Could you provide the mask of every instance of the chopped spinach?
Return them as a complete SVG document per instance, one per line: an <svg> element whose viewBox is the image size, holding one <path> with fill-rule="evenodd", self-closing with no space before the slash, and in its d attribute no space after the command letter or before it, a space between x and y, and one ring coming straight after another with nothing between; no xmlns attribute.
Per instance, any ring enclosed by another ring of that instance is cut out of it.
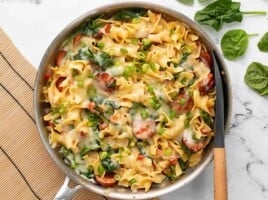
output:
<svg viewBox="0 0 268 200"><path fill-rule="evenodd" d="M184 52L186 53L183 53L181 58L179 62L176 66L177 67L181 65L186 61L188 57L191 53Z"/></svg>
<svg viewBox="0 0 268 200"><path fill-rule="evenodd" d="M200 116L205 123L210 127L212 128L213 126L213 121L210 115L204 110L200 110Z"/></svg>
<svg viewBox="0 0 268 200"><path fill-rule="evenodd" d="M80 172L81 175L85 176L85 177L90 179L94 177L94 172L92 167L90 166L89 166L86 172Z"/></svg>
<svg viewBox="0 0 268 200"><path fill-rule="evenodd" d="M92 150L90 147L84 146L80 151L80 156L82 157L86 155L86 154Z"/></svg>
<svg viewBox="0 0 268 200"><path fill-rule="evenodd" d="M111 157L107 157L101 160L102 165L107 172L111 172L119 168L119 164L115 161L110 158Z"/></svg>
<svg viewBox="0 0 268 200"><path fill-rule="evenodd" d="M103 28L103 22L99 21L97 17L96 19L91 20L83 24L82 25L79 29L82 34L91 36L97 33L102 26Z"/></svg>
<svg viewBox="0 0 268 200"><path fill-rule="evenodd" d="M101 120L101 119L98 114L90 112L88 112L88 126L92 127L96 127L99 123Z"/></svg>
<svg viewBox="0 0 268 200"><path fill-rule="evenodd" d="M131 9L126 9L118 11L113 17L114 20L119 20L128 21L138 17L143 16L146 14L146 9L140 8L129 8Z"/></svg>
<svg viewBox="0 0 268 200"><path fill-rule="evenodd" d="M147 145L147 143L142 141L138 141L140 142L137 142L137 147L140 153L144 155L147 153L144 151L144 147L148 146Z"/></svg>
<svg viewBox="0 0 268 200"><path fill-rule="evenodd" d="M185 162L180 158L179 157L178 162L180 167L183 172L185 172L185 171L187 168L187 162Z"/></svg>
<svg viewBox="0 0 268 200"><path fill-rule="evenodd" d="M108 54L104 52L97 53L93 53L88 47L84 47L84 48L79 49L78 54L77 54L72 58L75 60L87 60L93 62L98 65L102 67L103 71L104 70L109 67L113 65L113 61L112 57Z"/></svg>

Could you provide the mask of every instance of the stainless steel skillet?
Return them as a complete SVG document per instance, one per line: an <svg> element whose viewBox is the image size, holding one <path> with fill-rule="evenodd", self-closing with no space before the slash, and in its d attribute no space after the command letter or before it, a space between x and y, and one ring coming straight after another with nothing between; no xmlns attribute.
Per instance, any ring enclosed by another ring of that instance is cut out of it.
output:
<svg viewBox="0 0 268 200"><path fill-rule="evenodd" d="M99 194L116 199L147 199L163 195L176 190L182 187L192 181L202 172L212 159L213 155L213 140L208 146L200 163L196 166L188 170L180 179L173 183L160 188L153 188L148 192L139 191L134 193L127 189L123 189L118 187L111 189L107 189L86 180L80 176L66 165L60 155L57 149L52 149L49 143L48 134L43 120L44 110L44 105L42 102L42 88L44 84L44 75L48 65L54 61L57 51L64 40L83 22L87 19L97 16L103 13L111 14L121 9L133 7L140 7L152 10L163 14L167 18L177 19L187 24L200 39L207 48L209 52L215 51L218 56L224 71L223 84L224 90L225 106L225 128L227 127L230 119L231 109L231 88L227 70L222 58L215 45L209 38L209 36L194 22L184 15L174 10L158 5L150 3L138 2L126 2L116 3L104 6L88 12L73 21L59 33L49 46L40 64L36 78L34 92L34 100L35 116L39 133L43 143L48 152L58 166L66 175L66 180L57 196L58 199L70 199L73 194L80 188L85 188ZM73 189L68 188L69 178L76 182L79 186Z"/></svg>

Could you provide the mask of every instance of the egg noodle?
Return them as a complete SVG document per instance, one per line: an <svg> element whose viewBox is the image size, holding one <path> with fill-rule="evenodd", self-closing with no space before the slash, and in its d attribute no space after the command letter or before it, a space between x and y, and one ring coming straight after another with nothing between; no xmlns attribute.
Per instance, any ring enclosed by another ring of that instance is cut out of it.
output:
<svg viewBox="0 0 268 200"><path fill-rule="evenodd" d="M87 21L76 30L62 45L56 57L55 62L50 65L45 75L46 84L43 89L44 100L48 106L45 110L44 118L49 134L49 140L52 148L58 148L66 163L79 174L83 177L106 187L119 186L129 188L133 191L142 190L149 191L152 186L177 180L190 168L199 163L205 148L213 136L213 125L215 96L214 79L211 69L211 58L205 47L187 25L180 21L167 19L158 13L142 9L119 10L110 17L103 16Z"/></svg>

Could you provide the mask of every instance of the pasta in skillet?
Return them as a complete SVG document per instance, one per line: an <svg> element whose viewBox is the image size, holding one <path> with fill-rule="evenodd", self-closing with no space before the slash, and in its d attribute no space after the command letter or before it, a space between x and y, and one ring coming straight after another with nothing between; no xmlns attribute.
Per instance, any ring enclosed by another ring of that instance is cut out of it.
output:
<svg viewBox="0 0 268 200"><path fill-rule="evenodd" d="M185 173L187 169L196 165L202 157L202 153L213 137L213 128L215 93L214 78L211 69L211 58L206 49L197 36L183 22L176 20L167 20L161 14L141 9L120 10L112 16L96 18L84 23L72 36L64 42L56 57L55 64L50 65L45 76L46 84L43 89L44 99L49 105L44 118L49 134L50 145L54 148L58 148L66 163L84 178L92 180L105 187L120 186L129 188L133 191L142 190L149 191L152 185L176 180Z"/></svg>

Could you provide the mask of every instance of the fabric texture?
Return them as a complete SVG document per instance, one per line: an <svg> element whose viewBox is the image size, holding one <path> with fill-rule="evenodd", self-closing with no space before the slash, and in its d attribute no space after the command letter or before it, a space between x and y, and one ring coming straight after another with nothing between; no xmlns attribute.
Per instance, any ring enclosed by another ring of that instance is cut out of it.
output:
<svg viewBox="0 0 268 200"><path fill-rule="evenodd" d="M25 199L29 200L34 199L52 199L58 191L64 181L65 175L56 165L47 152L38 134L35 122L33 107L33 89L36 70L20 53L0 27L0 200L21 199ZM75 195L74 199L79 199L102 200L106 198L91 192L83 188Z"/></svg>

